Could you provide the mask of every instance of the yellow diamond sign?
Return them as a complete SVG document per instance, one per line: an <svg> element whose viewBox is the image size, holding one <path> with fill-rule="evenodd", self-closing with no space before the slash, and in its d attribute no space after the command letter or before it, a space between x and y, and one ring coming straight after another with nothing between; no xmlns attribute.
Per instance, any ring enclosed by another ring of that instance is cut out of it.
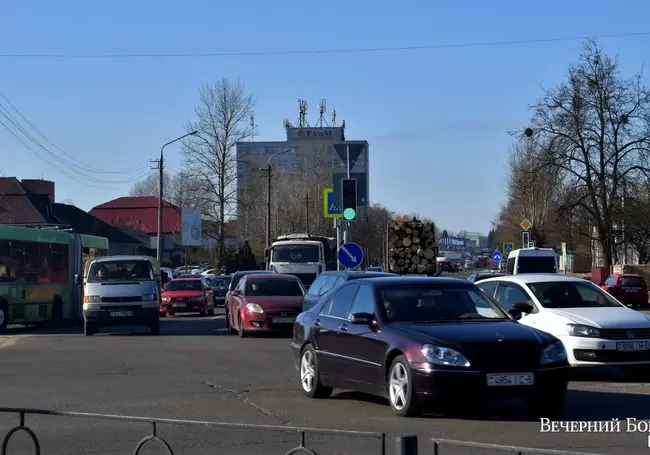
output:
<svg viewBox="0 0 650 455"><path fill-rule="evenodd" d="M520 224L520 225L524 231L528 231L532 226L532 224L528 219L524 219Z"/></svg>

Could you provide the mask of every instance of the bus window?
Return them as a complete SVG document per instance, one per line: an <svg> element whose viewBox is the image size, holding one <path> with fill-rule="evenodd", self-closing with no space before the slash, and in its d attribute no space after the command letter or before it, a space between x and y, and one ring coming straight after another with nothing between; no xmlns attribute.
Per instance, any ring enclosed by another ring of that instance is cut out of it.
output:
<svg viewBox="0 0 650 455"><path fill-rule="evenodd" d="M24 257L25 277L25 281L31 283L39 283L39 271L40 267L39 258L39 244L35 242L24 242Z"/></svg>
<svg viewBox="0 0 650 455"><path fill-rule="evenodd" d="M13 269L13 275L17 281L22 281L24 278L24 242L18 241L10 241L11 249L11 257Z"/></svg>
<svg viewBox="0 0 650 455"><path fill-rule="evenodd" d="M68 245L62 244L51 244L51 260L50 264L51 276L50 280L53 282L68 282Z"/></svg>

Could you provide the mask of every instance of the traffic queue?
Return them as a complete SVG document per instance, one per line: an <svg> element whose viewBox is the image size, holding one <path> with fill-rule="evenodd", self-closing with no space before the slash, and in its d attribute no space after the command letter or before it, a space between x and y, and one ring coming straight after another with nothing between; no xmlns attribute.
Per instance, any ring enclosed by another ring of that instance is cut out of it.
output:
<svg viewBox="0 0 650 455"><path fill-rule="evenodd" d="M552 417L562 406L573 369L607 365L621 367L629 374L646 375L650 366L650 317L627 306L648 302L648 289L642 277L616 274L597 284L584 279L558 274L557 258L553 249L529 248L511 251L503 273L474 274L468 279L400 275L378 271L324 271L307 287L297 276L269 271L239 271L230 276L191 273L162 278L160 316L196 312L203 316L213 315L216 306L224 305L226 331L244 338L266 332L284 332L291 335L290 346L302 394L310 398L326 398L335 389L354 390L386 397L395 415L410 416L435 408L448 413L491 399L523 399L536 417ZM116 260L102 257L103 266ZM155 277L140 270L141 278ZM131 267L138 261L127 258Z"/></svg>

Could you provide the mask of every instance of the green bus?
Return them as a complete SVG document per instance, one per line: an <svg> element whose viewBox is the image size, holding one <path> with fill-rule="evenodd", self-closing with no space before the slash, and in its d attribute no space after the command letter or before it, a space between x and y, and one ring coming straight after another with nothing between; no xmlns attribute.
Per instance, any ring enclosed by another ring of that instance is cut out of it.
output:
<svg viewBox="0 0 650 455"><path fill-rule="evenodd" d="M80 281L86 262L94 257L107 256L109 248L108 239L89 235L79 234L59 230L30 228L5 225L0 225L0 332L6 331L8 324L36 325L50 323L57 326L66 321L77 321L82 319L82 293Z"/></svg>

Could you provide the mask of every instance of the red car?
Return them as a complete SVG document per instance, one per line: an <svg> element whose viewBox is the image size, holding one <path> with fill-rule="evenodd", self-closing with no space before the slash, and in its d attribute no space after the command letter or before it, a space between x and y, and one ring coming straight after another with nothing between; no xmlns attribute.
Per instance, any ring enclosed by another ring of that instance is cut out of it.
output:
<svg viewBox="0 0 650 455"><path fill-rule="evenodd" d="M286 331L290 334L297 316L301 312L305 290L300 280L292 275L270 273L245 275L235 290L231 291L230 296L225 308L225 321L229 333L238 333L240 337L245 337L254 332L265 332Z"/></svg>
<svg viewBox="0 0 650 455"><path fill-rule="evenodd" d="M609 276L601 286L601 288L609 293L622 303L626 305L638 306L647 306L649 297L647 284L642 276L635 274L614 274Z"/></svg>
<svg viewBox="0 0 650 455"><path fill-rule="evenodd" d="M214 315L214 303L212 291L204 278L179 278L172 280L165 284L162 294L162 305L168 314L172 316L177 313L198 313L202 316L209 315Z"/></svg>

